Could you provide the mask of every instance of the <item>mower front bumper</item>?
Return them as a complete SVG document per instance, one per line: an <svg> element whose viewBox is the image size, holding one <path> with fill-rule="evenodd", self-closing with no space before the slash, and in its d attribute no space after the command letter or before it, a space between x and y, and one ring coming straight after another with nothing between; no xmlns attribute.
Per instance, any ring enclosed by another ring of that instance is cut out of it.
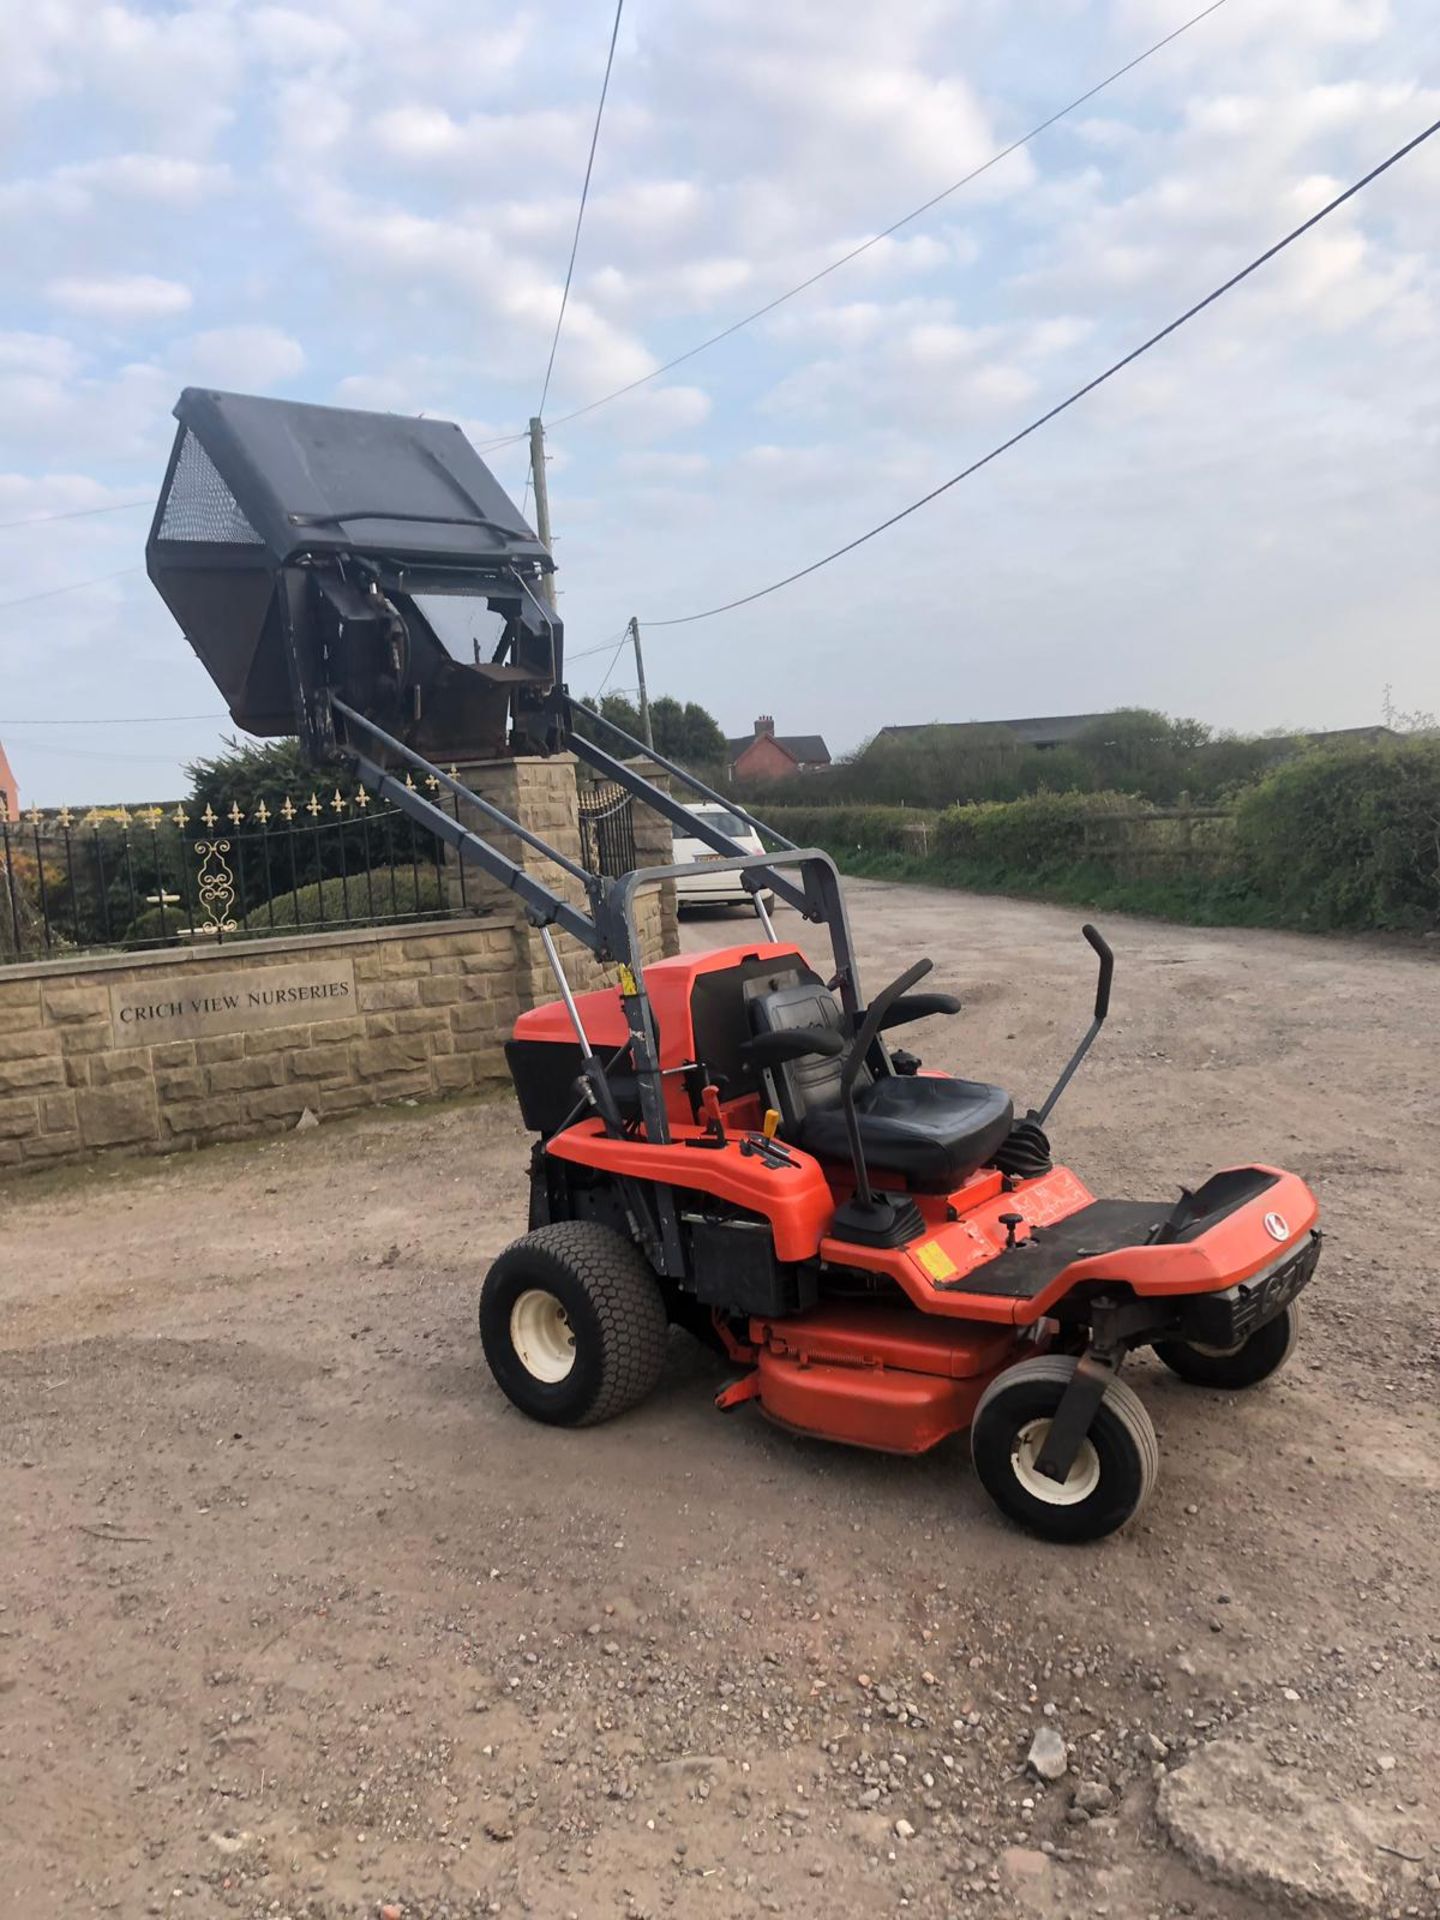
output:
<svg viewBox="0 0 1440 1920"><path fill-rule="evenodd" d="M1179 1308L1179 1337L1195 1345L1228 1351L1241 1345L1259 1328L1279 1314L1302 1291L1315 1273L1322 1237L1316 1229L1272 1265L1244 1281L1220 1291L1189 1296L1175 1303Z"/></svg>

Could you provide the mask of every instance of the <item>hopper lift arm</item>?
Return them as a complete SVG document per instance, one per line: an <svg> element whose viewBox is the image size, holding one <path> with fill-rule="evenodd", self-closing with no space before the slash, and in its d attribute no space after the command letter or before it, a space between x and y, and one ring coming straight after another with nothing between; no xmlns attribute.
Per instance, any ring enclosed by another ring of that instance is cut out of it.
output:
<svg viewBox="0 0 1440 1920"><path fill-rule="evenodd" d="M776 938L761 894L772 894L830 932L840 997L853 1023L862 1013L851 935L833 862L822 851L796 848L725 796L569 696L564 680L562 625L539 590L554 560L455 423L187 388L174 409L179 424L146 547L147 571L242 729L255 736L297 735L312 759L338 750L351 759L368 788L515 896L540 937L577 1035L588 1096L608 1128L621 1127L613 1092L586 1036L559 958L557 933L618 967L645 1137L663 1144L670 1136L635 909L636 890L689 871L673 864L616 876L595 874L437 765L441 760L569 751L719 856L715 871L734 871L752 895L768 941ZM658 1266L673 1272L681 1256L673 1200L636 1190L631 1207ZM767 838L776 851L753 855L679 795L724 809ZM649 778L617 753L649 759L677 791ZM500 625L498 645L478 636L486 614ZM540 857L532 866L501 849L516 843Z"/></svg>

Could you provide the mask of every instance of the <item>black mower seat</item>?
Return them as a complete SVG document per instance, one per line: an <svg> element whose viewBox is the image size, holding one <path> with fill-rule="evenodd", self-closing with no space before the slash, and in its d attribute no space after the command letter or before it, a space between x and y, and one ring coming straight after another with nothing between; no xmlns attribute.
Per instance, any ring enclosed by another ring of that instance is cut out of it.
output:
<svg viewBox="0 0 1440 1920"><path fill-rule="evenodd" d="M992 1159L1013 1126L1013 1104L1003 1089L985 1084L933 1076L874 1074L862 1064L855 1085L856 1110L867 1164L871 1170L903 1176L913 1188L947 1192ZM768 1075L782 1116L781 1136L826 1162L848 1162L850 1151L840 1091L842 1059L815 1053L771 1068ZM843 1028L843 1015L832 993L819 982L785 986L751 999L751 1026L757 1034L802 1027Z"/></svg>
<svg viewBox="0 0 1440 1920"><path fill-rule="evenodd" d="M856 1109L868 1168L903 1175L917 1189L948 1192L991 1159L1011 1130L1014 1105L1004 1090L991 1085L938 1077L888 1075L856 1089ZM811 1113L802 1124L797 1144L820 1159L832 1161L849 1159L848 1137L841 1107Z"/></svg>

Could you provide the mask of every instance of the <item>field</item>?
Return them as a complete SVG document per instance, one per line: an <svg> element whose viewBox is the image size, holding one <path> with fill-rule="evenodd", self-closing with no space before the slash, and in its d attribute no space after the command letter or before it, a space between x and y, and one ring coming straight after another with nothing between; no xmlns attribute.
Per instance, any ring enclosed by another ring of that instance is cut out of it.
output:
<svg viewBox="0 0 1440 1920"><path fill-rule="evenodd" d="M634 1416L578 1437L525 1424L490 1385L475 1336L474 1299L488 1259L523 1225L526 1142L509 1102L397 1112L179 1161L110 1163L0 1187L0 1873L16 1914L51 1916L583 1916L1095 1915L1257 1920L1277 1897L1293 1912L1440 1913L1440 1091L1440 965L1432 948L1109 921L1117 969L1113 1019L1056 1117L1057 1146L1098 1191L1146 1196L1252 1157L1294 1166L1319 1189L1329 1238L1293 1368L1244 1401L1183 1389L1146 1356L1132 1370L1162 1432L1162 1481L1143 1520L1106 1546L1060 1553L1010 1531L975 1488L961 1443L914 1463L832 1450L708 1406L723 1371L678 1332L662 1390ZM1039 1097L1088 1018L1092 961L1070 910L856 881L851 914L872 987L923 952L966 1011L906 1032L926 1060ZM1024 1764L1042 1723L1071 1745L1070 1775L1047 1787ZM739 940L741 920L688 921L692 943Z"/></svg>

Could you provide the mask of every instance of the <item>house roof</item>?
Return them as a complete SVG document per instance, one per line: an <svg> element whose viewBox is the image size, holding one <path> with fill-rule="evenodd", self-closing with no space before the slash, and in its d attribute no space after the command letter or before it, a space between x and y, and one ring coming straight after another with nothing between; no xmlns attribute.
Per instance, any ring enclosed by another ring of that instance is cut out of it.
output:
<svg viewBox="0 0 1440 1920"><path fill-rule="evenodd" d="M1312 744L1351 742L1380 744L1401 739L1402 735L1397 730L1385 725L1377 724L1307 732L1303 737Z"/></svg>
<svg viewBox="0 0 1440 1920"><path fill-rule="evenodd" d="M829 764L831 757L823 737L818 735L757 735L753 733L740 738L726 739L727 756L732 763L739 758L745 749L754 745L757 739L770 738L799 763L814 763Z"/></svg>
<svg viewBox="0 0 1440 1920"><path fill-rule="evenodd" d="M1004 729L1026 743L1034 745L1054 745L1074 740L1094 724L1107 718L1105 713L999 719L986 721L936 722L885 726L879 730L878 739L897 739L937 730L983 732Z"/></svg>

